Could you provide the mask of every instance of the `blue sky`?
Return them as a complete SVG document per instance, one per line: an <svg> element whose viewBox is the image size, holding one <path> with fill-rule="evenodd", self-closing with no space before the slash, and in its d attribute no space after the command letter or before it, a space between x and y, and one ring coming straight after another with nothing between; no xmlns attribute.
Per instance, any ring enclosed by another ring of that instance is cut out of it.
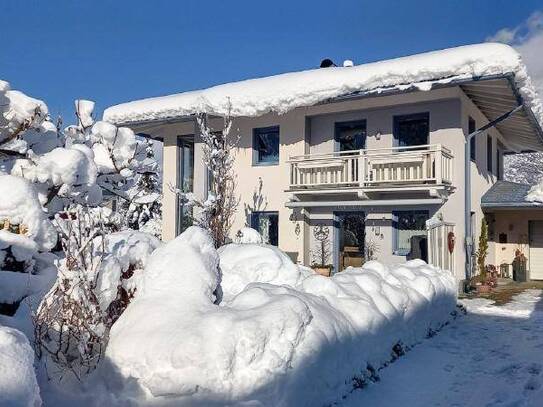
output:
<svg viewBox="0 0 543 407"><path fill-rule="evenodd" d="M0 78L9 81L14 88L46 101L53 116L63 115L66 122L73 122L73 99L84 98L95 100L99 111L110 105L130 100L200 88L230 81L316 67L324 56L339 62L347 58L354 60L355 64L459 45L480 42L504 28L513 30L527 20L535 11L543 9L543 0L503 1L496 0L462 1L319 1L213 1L164 1L160 0L144 1L2 0L0 7L0 29L2 49L0 57Z"/></svg>

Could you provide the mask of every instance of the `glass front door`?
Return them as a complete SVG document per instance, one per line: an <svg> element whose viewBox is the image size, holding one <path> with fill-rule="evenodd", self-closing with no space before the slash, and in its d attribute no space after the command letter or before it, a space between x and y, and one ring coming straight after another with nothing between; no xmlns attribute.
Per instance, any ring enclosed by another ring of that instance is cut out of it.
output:
<svg viewBox="0 0 543 407"><path fill-rule="evenodd" d="M179 168L177 180L178 189L185 193L192 192L194 191L194 138L191 136L178 137L178 161ZM187 228L192 225L192 209L183 203L182 197L178 197L179 202L178 207L177 232L179 235Z"/></svg>
<svg viewBox="0 0 543 407"><path fill-rule="evenodd" d="M336 260L337 264L336 271L342 271L350 266L355 267L359 267L363 265L365 257L365 216L364 212L340 212L336 214L338 231L337 252Z"/></svg>

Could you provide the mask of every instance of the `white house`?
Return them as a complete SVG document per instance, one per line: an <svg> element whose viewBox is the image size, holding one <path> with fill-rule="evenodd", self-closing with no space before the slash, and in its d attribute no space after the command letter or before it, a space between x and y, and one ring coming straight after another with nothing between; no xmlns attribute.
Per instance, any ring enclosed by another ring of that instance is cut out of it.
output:
<svg viewBox="0 0 543 407"><path fill-rule="evenodd" d="M164 164L163 238L167 240L176 236L186 225L186 216L169 184L204 197L207 190L207 173L201 161L202 148L195 119L197 113L208 113L212 127L221 128L223 117L230 105L236 131L240 137L236 158L236 168L240 201L231 234L246 225L256 227L270 244L277 245L298 262L311 266L316 243L314 236L315 227L327 226L332 253L329 260L336 272L349 265L357 265L370 255L385 263L397 263L409 258L423 258L443 267L452 268L460 282L472 273L468 253L473 252L471 242L477 238L483 213L481 198L503 175L503 153L514 151L543 151L542 109L518 54L510 46L488 43L450 49L355 66L329 67L231 83L197 91L131 102L107 108L104 119L164 141Z"/></svg>

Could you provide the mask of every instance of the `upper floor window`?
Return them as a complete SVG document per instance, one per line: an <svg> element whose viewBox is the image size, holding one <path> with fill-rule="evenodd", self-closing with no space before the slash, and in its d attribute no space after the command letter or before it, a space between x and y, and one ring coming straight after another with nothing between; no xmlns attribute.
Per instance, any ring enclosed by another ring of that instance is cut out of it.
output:
<svg viewBox="0 0 543 407"><path fill-rule="evenodd" d="M348 151L364 149L366 141L366 120L359 120L361 121L341 122L335 124L335 140L338 151Z"/></svg>
<svg viewBox="0 0 543 407"><path fill-rule="evenodd" d="M487 170L492 173L493 167L493 143L492 136L488 134L487 139Z"/></svg>
<svg viewBox="0 0 543 407"><path fill-rule="evenodd" d="M256 230L261 234L264 243L276 246L278 246L278 212L253 212L251 215L251 227Z"/></svg>
<svg viewBox="0 0 543 407"><path fill-rule="evenodd" d="M410 146L427 145L429 141L429 113L422 113L418 114L415 114L399 116L394 116L394 137L398 146Z"/></svg>
<svg viewBox="0 0 543 407"><path fill-rule="evenodd" d="M497 141L496 154L496 173L498 181L503 179L503 155L504 147L502 143L498 142Z"/></svg>
<svg viewBox="0 0 543 407"><path fill-rule="evenodd" d="M259 128L253 129L253 146L254 156L253 163L256 165L274 165L279 163L279 126L273 126L275 127Z"/></svg>
<svg viewBox="0 0 543 407"><path fill-rule="evenodd" d="M470 157L472 161L476 161L476 137L472 137L470 140ZM468 125L468 135L471 134L476 131L476 123L474 119L470 117L469 116Z"/></svg>

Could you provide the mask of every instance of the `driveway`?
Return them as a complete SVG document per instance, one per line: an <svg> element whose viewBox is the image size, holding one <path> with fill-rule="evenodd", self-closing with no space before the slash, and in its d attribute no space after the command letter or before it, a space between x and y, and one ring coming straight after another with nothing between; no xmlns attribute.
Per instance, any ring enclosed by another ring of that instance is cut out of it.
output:
<svg viewBox="0 0 543 407"><path fill-rule="evenodd" d="M457 319L433 337L424 341L394 363L379 372L381 380L351 394L341 405L346 406L398 407L461 406L493 406L543 406L543 305L542 290L530 289L515 296L512 301L504 305L497 306L487 299L462 300L468 311L467 315Z"/></svg>

